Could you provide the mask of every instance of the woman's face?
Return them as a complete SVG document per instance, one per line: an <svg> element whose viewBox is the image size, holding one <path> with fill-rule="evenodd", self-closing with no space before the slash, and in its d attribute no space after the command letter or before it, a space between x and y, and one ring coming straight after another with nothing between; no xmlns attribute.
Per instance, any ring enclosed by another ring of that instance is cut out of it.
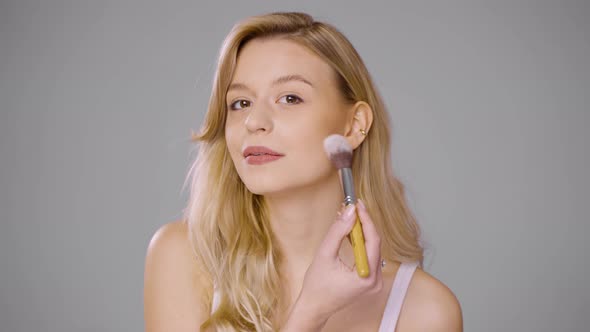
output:
<svg viewBox="0 0 590 332"><path fill-rule="evenodd" d="M335 74L330 66L310 51L292 41L277 39L254 39L247 43L240 52L232 81L226 97L227 113L225 136L228 148L239 176L252 193L263 195L276 193L313 186L336 172L324 151L323 140L332 133L345 134L348 119L352 118L351 105L345 104L337 88ZM273 156L262 150L245 150L249 147L265 147L281 155Z"/></svg>

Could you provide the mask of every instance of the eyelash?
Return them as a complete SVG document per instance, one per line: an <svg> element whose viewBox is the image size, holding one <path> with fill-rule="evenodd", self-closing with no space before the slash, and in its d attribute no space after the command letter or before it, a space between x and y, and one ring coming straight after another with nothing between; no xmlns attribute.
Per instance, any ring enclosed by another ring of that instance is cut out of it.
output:
<svg viewBox="0 0 590 332"><path fill-rule="evenodd" d="M288 103L286 104L294 105L302 103L303 101L301 98L296 95L292 94L288 94L280 98L279 100L284 98L287 97L293 97L297 99L298 100L294 103ZM250 102L244 99L240 99L236 100L229 105L229 109L232 110L239 110L244 108L235 108L234 106L236 103L245 101L249 103L251 103Z"/></svg>

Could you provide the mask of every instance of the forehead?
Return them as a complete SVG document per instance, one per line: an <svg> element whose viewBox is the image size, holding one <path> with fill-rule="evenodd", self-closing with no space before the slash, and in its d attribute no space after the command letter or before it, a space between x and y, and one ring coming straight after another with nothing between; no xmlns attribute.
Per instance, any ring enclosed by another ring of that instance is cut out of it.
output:
<svg viewBox="0 0 590 332"><path fill-rule="evenodd" d="M285 75L300 75L311 82L314 86L322 86L331 83L333 74L332 68L318 56L308 49L290 40L272 38L274 39L255 39L250 41L244 45L238 56L237 62L232 81L248 84L264 84L272 82L276 78Z"/></svg>

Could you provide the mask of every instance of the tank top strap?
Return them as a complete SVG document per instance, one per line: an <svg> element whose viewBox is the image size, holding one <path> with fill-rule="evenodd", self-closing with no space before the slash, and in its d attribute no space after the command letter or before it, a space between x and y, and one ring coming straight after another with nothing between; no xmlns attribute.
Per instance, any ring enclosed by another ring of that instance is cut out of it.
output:
<svg viewBox="0 0 590 332"><path fill-rule="evenodd" d="M409 286L413 275L419 263L417 262L403 262L398 269L393 284L389 293L388 299L385 307L379 330L379 332L394 332L395 330L407 290Z"/></svg>

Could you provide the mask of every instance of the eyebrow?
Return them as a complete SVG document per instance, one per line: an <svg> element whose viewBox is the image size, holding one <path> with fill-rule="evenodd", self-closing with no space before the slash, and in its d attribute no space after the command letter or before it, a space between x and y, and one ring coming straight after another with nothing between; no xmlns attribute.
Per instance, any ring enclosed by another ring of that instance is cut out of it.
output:
<svg viewBox="0 0 590 332"><path fill-rule="evenodd" d="M309 86L313 87L313 84L306 79L302 76L297 74L293 74L291 75L287 75L279 77L272 82L271 85L274 86L286 83L292 81L297 81L302 82L309 85ZM233 83L228 87L228 92L232 90L249 90L251 91L245 84L241 83Z"/></svg>

